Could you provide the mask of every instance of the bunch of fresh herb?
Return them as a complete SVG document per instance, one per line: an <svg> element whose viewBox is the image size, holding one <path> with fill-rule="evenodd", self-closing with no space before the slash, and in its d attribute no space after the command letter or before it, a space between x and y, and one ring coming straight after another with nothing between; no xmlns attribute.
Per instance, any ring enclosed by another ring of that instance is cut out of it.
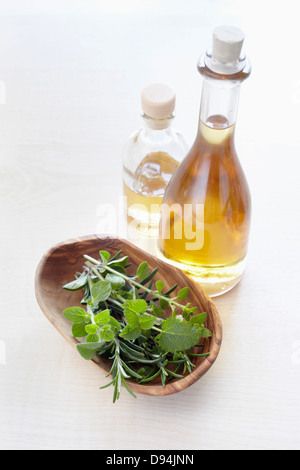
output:
<svg viewBox="0 0 300 470"><path fill-rule="evenodd" d="M104 388L114 385L113 403L119 398L122 384L135 397L126 380L134 379L141 385L160 377L163 387L170 379L183 377L195 367L191 359L194 356L203 357L209 354L195 354L190 351L199 344L200 338L208 338L212 333L203 326L207 317L206 313L195 314L197 308L179 303L189 296L189 288L185 287L180 290L176 297L170 297L178 285L164 291L164 283L158 279L153 290L154 277L157 273L157 268L151 272L147 262L140 263L135 276L127 274L127 269L130 265L127 256L121 257L121 251L112 257L107 251L100 251L100 259L97 260L87 255L83 256L86 260L84 271L76 274L76 279L62 287L69 291L85 290L81 304L87 307L68 307L63 313L68 320L73 323L72 334L77 338L86 338L85 342L77 344L77 350L85 360L91 360L96 354L112 360L112 366L109 375L113 378Z"/></svg>

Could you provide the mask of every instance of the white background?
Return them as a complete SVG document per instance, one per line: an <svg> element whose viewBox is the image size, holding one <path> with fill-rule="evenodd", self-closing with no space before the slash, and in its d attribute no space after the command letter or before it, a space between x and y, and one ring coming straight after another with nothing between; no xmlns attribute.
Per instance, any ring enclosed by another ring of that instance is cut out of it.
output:
<svg viewBox="0 0 300 470"><path fill-rule="evenodd" d="M0 251L1 295L0 346L0 449L300 449L300 389L299 228L300 88L298 1L152 0L95 1L37 0L0 0L0 197L2 225ZM80 235L103 231L97 211L100 204L111 201L117 206L121 193L121 153L123 142L140 124L140 90L154 80L169 83L177 92L177 126L191 145L196 134L202 81L196 69L198 57L210 46L212 29L219 24L234 24L246 32L245 49L253 64L253 74L243 86L236 135L237 148L252 191L253 217L248 269L239 287L215 300L224 326L224 340L219 358L207 375L185 392L165 398L138 397L136 401L124 392L117 406L111 404L111 389L97 390L107 381L93 366L83 361L45 319L36 302L34 292L35 269L44 252L55 243Z"/></svg>

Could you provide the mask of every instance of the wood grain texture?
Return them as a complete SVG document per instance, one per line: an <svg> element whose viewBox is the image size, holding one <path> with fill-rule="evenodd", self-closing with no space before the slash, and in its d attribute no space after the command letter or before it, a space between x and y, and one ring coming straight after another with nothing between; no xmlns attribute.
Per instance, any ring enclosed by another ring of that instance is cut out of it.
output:
<svg viewBox="0 0 300 470"><path fill-rule="evenodd" d="M205 346L201 349L201 353L211 353L207 358L194 358L195 367L192 372L181 379L174 379L164 387L157 381L146 385L140 385L131 380L130 386L133 392L143 394L155 396L164 396L182 391L197 381L208 371L215 361L219 353L222 341L222 327L219 315L214 304L201 287L189 278L181 271L150 255L128 241L115 237L92 235L62 242L49 250L43 257L37 269L35 287L38 302L43 312L56 329L63 335L66 340L74 346L78 345L78 340L72 336L71 326L62 313L68 307L79 305L82 297L82 292L71 292L64 290L62 286L74 279L75 272L81 272L84 264L84 254L89 255L98 259L100 250L106 250L113 256L121 250L124 256L128 256L132 265L128 270L129 274L134 274L141 263L147 261L151 271L158 267L158 272L154 279L163 281L167 290L175 284L179 284L174 294L184 287L189 287L190 293L186 301L199 308L197 313L207 312L207 318L206 326L212 333L212 337L202 342ZM93 362L105 375L109 372L112 362L95 355Z"/></svg>

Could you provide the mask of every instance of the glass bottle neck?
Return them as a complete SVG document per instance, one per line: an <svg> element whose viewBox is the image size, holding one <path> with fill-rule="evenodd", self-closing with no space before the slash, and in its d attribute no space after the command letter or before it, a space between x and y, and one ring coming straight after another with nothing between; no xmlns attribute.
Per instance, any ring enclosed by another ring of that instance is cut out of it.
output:
<svg viewBox="0 0 300 470"><path fill-rule="evenodd" d="M142 134L144 141L152 145L153 144L161 145L169 142L173 137L173 131L172 122L174 118L174 115L171 115L164 119L154 119L144 114L142 118L143 123Z"/></svg>
<svg viewBox="0 0 300 470"><path fill-rule="evenodd" d="M208 79L204 79L203 83L200 113L200 123L202 123L209 127L219 129L225 129L233 126L236 122L240 92L240 83L233 83L229 80L219 81Z"/></svg>
<svg viewBox="0 0 300 470"><path fill-rule="evenodd" d="M241 84L251 75L251 64L246 57L242 57L237 64L229 64L225 68L224 64L217 63L212 57L211 53L207 52L201 56L198 65L198 69L203 78L203 83L200 114L200 123L212 128L220 129L233 128L236 121L239 102L240 90Z"/></svg>
<svg viewBox="0 0 300 470"><path fill-rule="evenodd" d="M175 116L172 114L163 119L156 119L149 116L143 113L142 118L143 122L145 131L147 132L156 131L166 131L171 128L171 126Z"/></svg>

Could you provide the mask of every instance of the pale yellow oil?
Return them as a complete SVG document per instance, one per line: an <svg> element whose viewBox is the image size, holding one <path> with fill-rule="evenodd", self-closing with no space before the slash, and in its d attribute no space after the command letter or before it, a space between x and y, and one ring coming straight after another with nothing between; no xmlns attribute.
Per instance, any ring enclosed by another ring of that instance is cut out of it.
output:
<svg viewBox="0 0 300 470"><path fill-rule="evenodd" d="M164 152L152 152L145 157L139 165L133 174L126 174L126 179L124 179L124 195L127 199L126 203L127 220L130 225L136 229L150 236L157 236L158 234L161 211L161 206L167 185L178 167L178 162L168 154Z"/></svg>
<svg viewBox="0 0 300 470"><path fill-rule="evenodd" d="M165 193L164 203L172 209L167 215L162 212L158 255L185 271L205 288L209 295L214 296L219 295L231 289L241 278L244 271L248 242L251 212L251 201L247 182L237 156L234 144L234 126L229 127L216 115L208 125L201 122L198 136L189 154L179 167ZM185 204L191 207L192 215L187 218L183 217ZM196 214L196 205L203 209ZM194 245L191 235L195 236Z"/></svg>

